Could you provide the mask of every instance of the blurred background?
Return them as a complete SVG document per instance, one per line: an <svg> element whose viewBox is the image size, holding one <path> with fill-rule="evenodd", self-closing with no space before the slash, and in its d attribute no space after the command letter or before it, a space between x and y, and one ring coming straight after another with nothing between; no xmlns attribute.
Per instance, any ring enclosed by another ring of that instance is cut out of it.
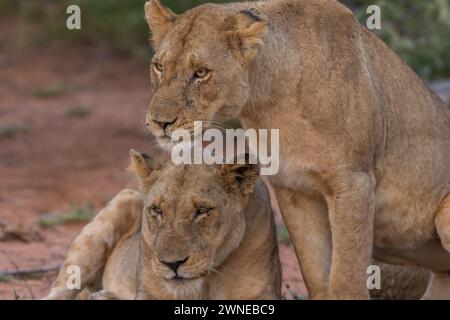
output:
<svg viewBox="0 0 450 320"><path fill-rule="evenodd" d="M115 52L133 57L145 62L148 58L150 48L147 44L148 34L142 11L144 0L99 0L23 0L19 1L7 0L0 0L0 11L3 17L13 15L17 22L16 26L9 26L16 29L16 45L41 46L56 44L80 44L98 47L107 47ZM375 32L409 64L419 75L428 80L444 78L450 75L450 0L340 0L355 12L360 21L364 24L368 16L366 10L368 6L375 4L381 8L382 16L382 29ZM66 17L65 10L69 4L78 4L82 10L82 30L74 32L64 28ZM201 0L167 0L163 2L178 14L205 1ZM231 2L227 0L211 0L212 3Z"/></svg>
<svg viewBox="0 0 450 320"><path fill-rule="evenodd" d="M149 34L143 11L144 0L0 0L0 299L16 299L39 298L46 294L69 244L80 229L110 199L123 188L133 186L133 180L125 171L128 161L128 149L135 148L158 158L163 155L143 126L149 91L148 66L152 53L148 40ZM382 29L374 31L446 100L450 101L450 14L450 0L344 0L364 25L368 15L365 11L369 5L376 4L381 7ZM303 299L306 293L286 229L278 218L279 241L283 268L283 292L286 299ZM75 3L81 7L81 30L67 30L66 25L66 7ZM205 1L192 0L161 0L178 14Z"/></svg>

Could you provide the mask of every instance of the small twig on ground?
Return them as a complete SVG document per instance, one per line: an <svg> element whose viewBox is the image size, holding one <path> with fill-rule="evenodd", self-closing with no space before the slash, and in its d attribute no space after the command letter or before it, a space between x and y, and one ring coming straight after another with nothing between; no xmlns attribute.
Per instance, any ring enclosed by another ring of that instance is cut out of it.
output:
<svg viewBox="0 0 450 320"><path fill-rule="evenodd" d="M27 279L37 279L41 278L45 275L51 273L58 272L60 268L59 264L57 266L45 268L33 269L25 269L13 271L0 271L0 277L10 277L15 278L20 280Z"/></svg>
<svg viewBox="0 0 450 320"><path fill-rule="evenodd" d="M20 272L20 268L19 267L4 251L0 251L0 253L2 253L10 263L11 264L13 265L17 272ZM33 292L26 279L23 279L23 281L28 290L30 294L31 299L34 300L35 300L35 297Z"/></svg>

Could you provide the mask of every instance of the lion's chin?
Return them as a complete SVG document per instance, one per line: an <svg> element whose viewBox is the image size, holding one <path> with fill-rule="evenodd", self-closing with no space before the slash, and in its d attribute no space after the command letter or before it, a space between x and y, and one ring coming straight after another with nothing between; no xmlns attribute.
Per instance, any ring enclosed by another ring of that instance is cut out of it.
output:
<svg viewBox="0 0 450 320"><path fill-rule="evenodd" d="M157 137L156 140L159 146L163 149L170 152L176 144L175 142L171 141L171 139L169 137L165 136L160 136L162 137Z"/></svg>
<svg viewBox="0 0 450 320"><path fill-rule="evenodd" d="M177 277L170 279L169 280L165 279L164 284L166 288L172 290L176 291L183 290L181 291L192 290L200 290L200 288L202 288L205 281L205 277L203 276L198 276L200 277L190 278L185 278Z"/></svg>
<svg viewBox="0 0 450 320"><path fill-rule="evenodd" d="M186 278L166 280L163 283L164 289L178 299L192 299L199 296L204 288L205 277L199 277L195 278Z"/></svg>

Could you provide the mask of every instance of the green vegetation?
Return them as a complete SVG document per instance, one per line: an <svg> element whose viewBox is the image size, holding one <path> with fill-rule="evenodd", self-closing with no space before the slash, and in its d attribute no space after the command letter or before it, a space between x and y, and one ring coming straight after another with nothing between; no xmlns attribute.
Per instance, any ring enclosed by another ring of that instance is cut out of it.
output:
<svg viewBox="0 0 450 320"><path fill-rule="evenodd" d="M93 111L91 107L84 105L75 105L68 108L65 113L67 117L82 118L88 117L92 112Z"/></svg>
<svg viewBox="0 0 450 320"><path fill-rule="evenodd" d="M28 129L27 127L21 124L0 124L0 140L5 139L10 139L17 135L19 133L27 131Z"/></svg>
<svg viewBox="0 0 450 320"><path fill-rule="evenodd" d="M393 49L421 76L426 79L446 78L450 77L450 0L419 0L415 1L405 0L341 0L354 9L361 23L365 24L367 17L366 10L369 5L375 4L381 7L381 13L382 29L375 32Z"/></svg>
<svg viewBox="0 0 450 320"><path fill-rule="evenodd" d="M284 225L276 225L277 233L278 242L289 246L291 245L291 242L288 230L287 229Z"/></svg>
<svg viewBox="0 0 450 320"><path fill-rule="evenodd" d="M33 91L33 95L40 98L47 98L64 95L68 93L70 90L70 86L64 83L55 83L53 84L47 84Z"/></svg>
<svg viewBox="0 0 450 320"><path fill-rule="evenodd" d="M73 0L51 1L22 0L18 1L0 0L0 13L16 12L24 24L30 24L38 28L31 28L34 32L28 32L30 28L24 28L28 31L22 35L31 41L46 44L53 42L87 43L93 45L105 45L117 52L136 57L143 61L147 60L150 54L150 47L148 43L149 33L144 17L143 6L146 0ZM382 11L382 30L375 32L381 37L397 52L423 77L427 79L450 77L450 0L340 0L355 11L360 20L364 25L368 16L365 11L369 5L375 4L380 6ZM80 6L82 13L82 30L69 31L65 27L65 21L67 17L65 10L69 4L76 4ZM208 1L202 0L161 0L178 14L192 7ZM229 2L229 0L211 0L207 2Z"/></svg>
<svg viewBox="0 0 450 320"><path fill-rule="evenodd" d="M0 274L0 283L6 283L10 281L11 279L11 277L7 275L4 275Z"/></svg>
<svg viewBox="0 0 450 320"><path fill-rule="evenodd" d="M147 0L66 0L43 3L35 0L24 0L13 2L9 0L0 0L0 13L16 12L22 23L35 27L33 32L22 35L27 38L27 42L32 42L40 44L47 44L55 42L65 42L107 46L116 52L133 56L142 60L147 60L151 52L149 41L150 36L144 16L144 5ZM72 4L79 5L81 9L81 20L82 26L81 30L69 30L65 27L67 18L66 7ZM175 12L180 13L192 7L208 1L202 0L174 0L170 1L163 1L171 7ZM207 2L225 2L223 1L213 0Z"/></svg>
<svg viewBox="0 0 450 320"><path fill-rule="evenodd" d="M90 221L95 215L95 207L91 204L85 204L79 207L73 206L69 212L56 214L54 213L44 215L39 218L38 222L41 227L45 228L57 226L62 224L75 223L85 223Z"/></svg>

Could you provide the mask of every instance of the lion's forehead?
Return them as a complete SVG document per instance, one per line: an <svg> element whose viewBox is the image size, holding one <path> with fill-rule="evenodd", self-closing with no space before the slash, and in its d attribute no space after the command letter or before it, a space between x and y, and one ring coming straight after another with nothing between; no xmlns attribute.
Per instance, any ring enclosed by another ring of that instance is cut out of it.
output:
<svg viewBox="0 0 450 320"><path fill-rule="evenodd" d="M221 190L214 185L205 186L201 185L193 186L195 183L184 186L181 188L164 189L149 196L147 204L150 206L154 203L168 208L172 211L183 213L183 211L190 210L199 207L221 205L224 201L220 201L222 196L227 194L220 192Z"/></svg>
<svg viewBox="0 0 450 320"><path fill-rule="evenodd" d="M205 62L216 59L216 55L225 51L225 43L218 33L208 32L210 35L207 37L203 32L197 34L194 32L190 33L187 39L182 39L176 34L166 40L156 54L156 57L160 58L162 61L184 66ZM214 37L214 41L210 40ZM199 31L202 29L200 26Z"/></svg>
<svg viewBox="0 0 450 320"><path fill-rule="evenodd" d="M218 183L218 177L213 166L203 165L174 165L164 169L157 182L152 186L146 199L146 205L150 207L155 201L168 207L176 207L176 204L182 204L182 206L188 206L192 207L203 203L216 202L223 194Z"/></svg>
<svg viewBox="0 0 450 320"><path fill-rule="evenodd" d="M205 12L204 8L200 8L192 12L188 12L178 17L173 27L169 32L159 48L165 52L167 57L173 59L180 58L182 54L192 51L199 53L202 52L201 48L210 47L216 47L221 41L221 35L224 31L224 26L226 18L226 14L220 11L212 10Z"/></svg>

